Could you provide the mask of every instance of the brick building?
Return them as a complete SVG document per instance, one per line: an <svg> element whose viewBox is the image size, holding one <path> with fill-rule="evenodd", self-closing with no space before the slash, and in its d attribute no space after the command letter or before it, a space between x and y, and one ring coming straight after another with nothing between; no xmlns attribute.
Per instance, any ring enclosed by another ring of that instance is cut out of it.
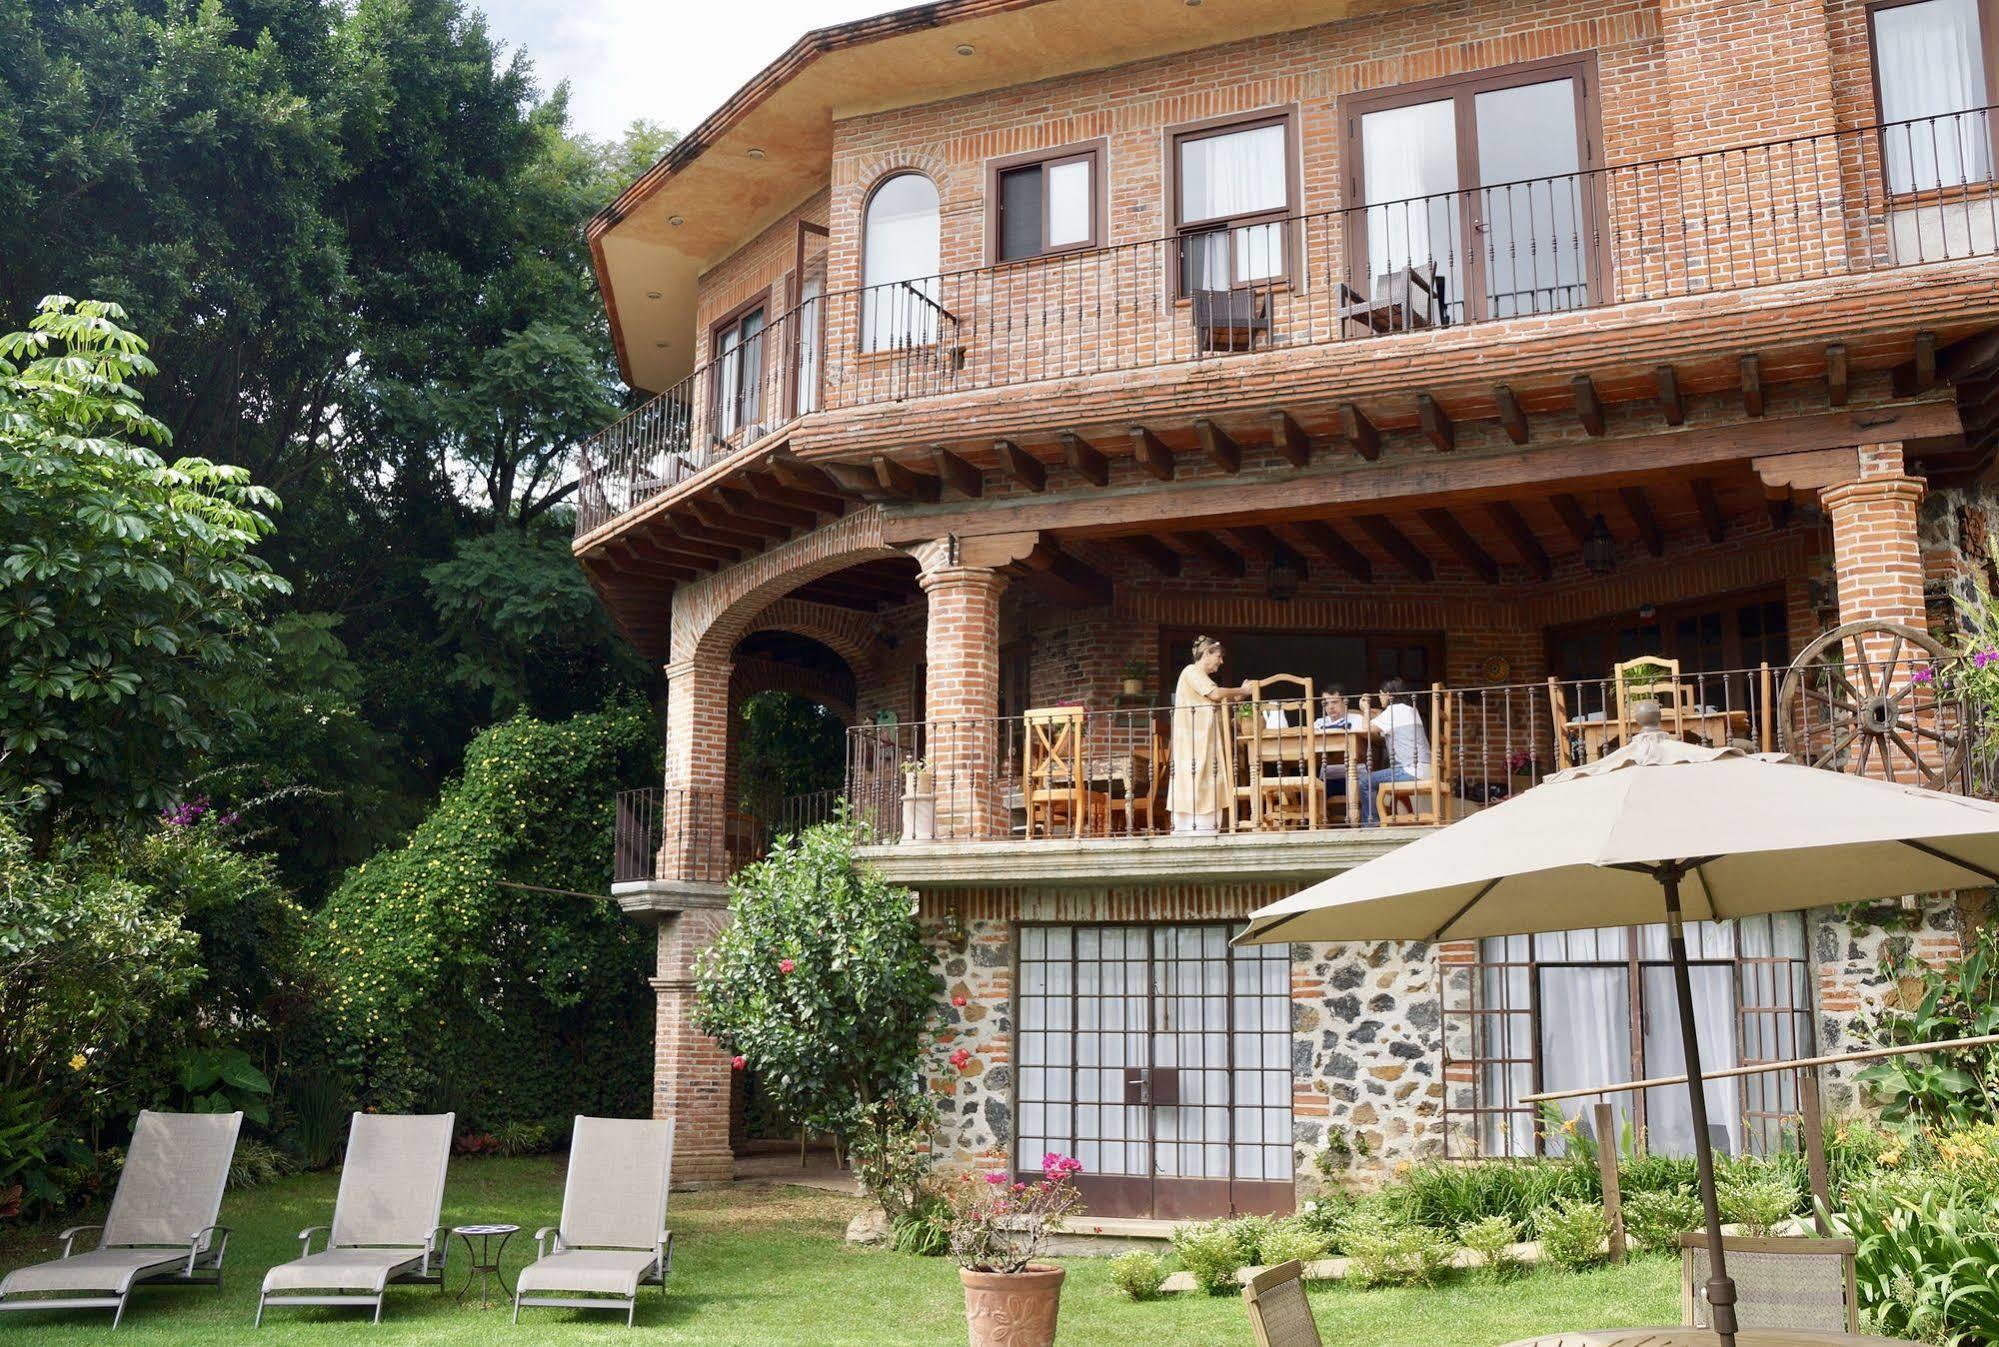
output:
<svg viewBox="0 0 1999 1347"><path fill-rule="evenodd" d="M875 831L870 860L913 889L949 992L938 1008L936 1087L950 1098L941 1150L962 1163L1080 1153L1100 1214L1281 1210L1323 1170L1423 1155L1523 1154L1547 1147L1521 1094L1671 1070L1671 1046L1650 1041L1656 932L1603 931L1468 944L1228 950L1228 931L1250 910L1615 744L1629 697L1666 687L1682 733L1795 751L1825 766L1970 788L1961 732L1940 698L1896 697L1935 650L1907 634L1948 624L1950 587L1981 567L1999 346L1999 201L1993 194L1994 17L1980 0L1389 0L948 0L809 34L717 111L589 227L633 411L585 447L575 553L624 632L670 676L664 784L625 799L617 897L659 932L657 1109L679 1116L682 1181L729 1176L729 1062L690 1027L688 965L725 917L727 871L748 847L732 749L735 705L768 687L815 695L850 724L847 797ZM1747 1063L1837 1049L1895 990L1881 960L1947 958L1959 923L1949 898L1703 929L1699 999L1724 1057ZM1372 720L1390 679L1408 686L1424 749L1310 727L1333 684ZM1797 1086L1774 1074L1727 1090L1716 1106L1730 1150L1771 1146ZM1169 712L1196 634L1225 644L1222 684L1273 679L1240 708ZM1221 813L1209 832L1172 827L1168 785L1212 729ZM1624 1106L1659 1148L1688 1142L1671 1100L1629 1095Z"/></svg>

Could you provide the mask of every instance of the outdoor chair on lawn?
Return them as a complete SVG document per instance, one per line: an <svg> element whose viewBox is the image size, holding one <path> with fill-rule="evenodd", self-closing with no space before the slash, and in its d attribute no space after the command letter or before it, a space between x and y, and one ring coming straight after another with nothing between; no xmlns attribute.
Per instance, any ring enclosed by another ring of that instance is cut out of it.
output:
<svg viewBox="0 0 1999 1347"><path fill-rule="evenodd" d="M21 1268L0 1279L0 1311L112 1309L115 1330L132 1291L139 1283L219 1286L229 1229L215 1224L243 1116L241 1112L222 1114L177 1114L142 1111L103 1226L76 1226L62 1232L63 1254L58 1259ZM76 1237L92 1229L100 1230L98 1246L87 1252L74 1252Z"/></svg>
<svg viewBox="0 0 1999 1347"><path fill-rule="evenodd" d="M1737 1287L1736 1314L1740 1328L1802 1330L1851 1334L1860 1333L1856 1279L1857 1244L1853 1239L1788 1237L1723 1237L1726 1266ZM1706 1235L1698 1233L1681 1234L1683 1266L1683 1319L1686 1324L1703 1329L1710 1328L1709 1307L1702 1292L1711 1277Z"/></svg>
<svg viewBox="0 0 1999 1347"><path fill-rule="evenodd" d="M672 1233L664 1227L674 1134L674 1121L580 1117L575 1118L560 1225L536 1231L537 1258L516 1279L514 1323L523 1306L626 1310L628 1327L633 1323L640 1286L656 1283L664 1296L672 1249Z"/></svg>
<svg viewBox="0 0 1999 1347"><path fill-rule="evenodd" d="M1295 1259L1261 1271L1242 1289L1257 1347L1323 1347L1304 1289L1302 1263Z"/></svg>
<svg viewBox="0 0 1999 1347"><path fill-rule="evenodd" d="M379 1324L387 1285L443 1285L448 1236L439 1223L456 1115L384 1115L354 1113L331 1225L310 1227L300 1233L302 1257L273 1268L265 1275L255 1321L259 1326L266 1306L371 1306ZM328 1235L325 1249L311 1253L312 1237L318 1232Z"/></svg>

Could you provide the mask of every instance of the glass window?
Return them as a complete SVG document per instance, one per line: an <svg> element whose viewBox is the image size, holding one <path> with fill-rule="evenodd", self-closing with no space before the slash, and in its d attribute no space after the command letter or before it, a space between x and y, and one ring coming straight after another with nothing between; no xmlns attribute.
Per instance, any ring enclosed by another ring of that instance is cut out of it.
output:
<svg viewBox="0 0 1999 1347"><path fill-rule="evenodd" d="M938 272L942 269L937 188L923 175L903 172L882 182L870 196L864 219L862 335L864 351L890 350L933 340L937 329Z"/></svg>
<svg viewBox="0 0 1999 1347"><path fill-rule="evenodd" d="M1873 10L1873 40L1888 181L1891 192L1902 193L1989 181L1992 176L1992 140L1984 109L1990 101L1978 0L1920 0Z"/></svg>
<svg viewBox="0 0 1999 1347"><path fill-rule="evenodd" d="M1275 120L1257 125L1181 135L1177 142L1177 223L1187 240L1183 248L1182 281L1185 290L1216 289L1281 277L1286 271L1283 218L1290 206L1290 174L1287 121Z"/></svg>
<svg viewBox="0 0 1999 1347"><path fill-rule="evenodd" d="M728 441L746 429L752 439L758 432L763 366L762 353L765 316L761 306L737 317L716 331L716 440Z"/></svg>
<svg viewBox="0 0 1999 1347"><path fill-rule="evenodd" d="M1095 154L1088 153L1005 169L998 174L998 217L995 227L997 260L1011 261L1094 244L1094 210Z"/></svg>

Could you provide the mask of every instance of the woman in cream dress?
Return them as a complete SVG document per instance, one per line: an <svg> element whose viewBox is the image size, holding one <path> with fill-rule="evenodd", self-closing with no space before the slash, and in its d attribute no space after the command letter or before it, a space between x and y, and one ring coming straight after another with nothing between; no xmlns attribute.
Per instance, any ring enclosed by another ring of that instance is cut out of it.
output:
<svg viewBox="0 0 1999 1347"><path fill-rule="evenodd" d="M1226 704L1250 695L1248 686L1223 688L1213 680L1224 659L1220 643L1202 635L1193 642L1193 661L1181 671L1175 690L1170 752L1172 774L1168 802L1174 832L1217 832L1224 811L1232 807L1234 793L1227 735Z"/></svg>

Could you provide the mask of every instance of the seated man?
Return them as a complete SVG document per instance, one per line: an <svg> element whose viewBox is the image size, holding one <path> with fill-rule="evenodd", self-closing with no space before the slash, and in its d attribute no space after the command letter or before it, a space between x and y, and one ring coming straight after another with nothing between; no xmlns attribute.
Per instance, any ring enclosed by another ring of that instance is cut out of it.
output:
<svg viewBox="0 0 1999 1347"><path fill-rule="evenodd" d="M1342 686L1337 683L1328 683L1320 695L1320 712L1312 726L1314 730L1362 730L1366 727L1359 714L1350 710ZM1321 764L1320 773L1329 799L1345 799L1347 765L1343 760L1329 757Z"/></svg>
<svg viewBox="0 0 1999 1347"><path fill-rule="evenodd" d="M1371 728L1380 742L1379 758L1386 763L1369 774L1362 800L1362 824L1367 827L1378 824L1375 787L1386 781L1415 781L1427 779L1431 768L1429 739L1420 715L1407 699L1408 687L1401 679L1390 678L1382 687L1383 710L1372 721Z"/></svg>

